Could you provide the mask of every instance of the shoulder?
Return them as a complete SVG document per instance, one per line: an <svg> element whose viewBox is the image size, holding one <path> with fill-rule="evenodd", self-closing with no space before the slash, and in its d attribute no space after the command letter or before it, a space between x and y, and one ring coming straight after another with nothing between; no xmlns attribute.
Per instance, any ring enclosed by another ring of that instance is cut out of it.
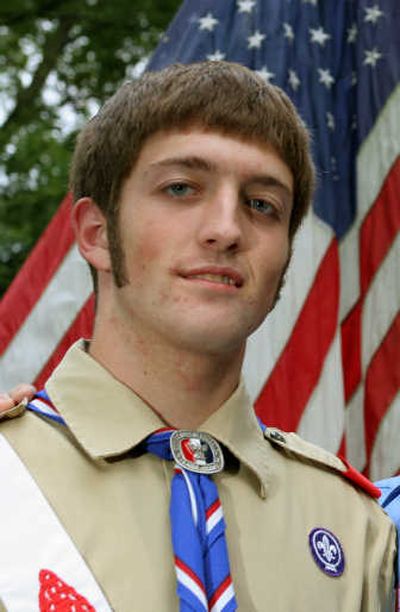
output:
<svg viewBox="0 0 400 612"><path fill-rule="evenodd" d="M380 504L388 504L393 501L397 499L400 504L400 476L395 476L388 478L379 480L374 483L379 488L381 492Z"/></svg>
<svg viewBox="0 0 400 612"><path fill-rule="evenodd" d="M302 463L307 463L345 480L353 486L363 491L373 498L379 498L382 492L369 480L359 472L344 459L318 446L303 439L295 433L282 431L276 428L265 428L264 433L265 439L284 454Z"/></svg>
<svg viewBox="0 0 400 612"><path fill-rule="evenodd" d="M394 521L398 528L400 528L400 475L395 477L389 478L378 481L374 484L379 488L381 494L379 502L382 507L392 519Z"/></svg>
<svg viewBox="0 0 400 612"><path fill-rule="evenodd" d="M24 401L4 413L0 413L0 434L19 454L27 451L39 455L46 452L48 445L52 438L56 439L54 423L42 418L38 418L38 415L28 409L28 402Z"/></svg>

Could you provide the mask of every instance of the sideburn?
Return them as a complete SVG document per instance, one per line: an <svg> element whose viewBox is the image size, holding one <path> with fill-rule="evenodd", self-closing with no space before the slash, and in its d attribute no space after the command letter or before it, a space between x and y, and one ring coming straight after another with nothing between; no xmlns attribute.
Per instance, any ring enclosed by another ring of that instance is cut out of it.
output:
<svg viewBox="0 0 400 612"><path fill-rule="evenodd" d="M125 260L125 254L122 247L117 215L114 217L108 219L107 226L107 233L113 278L116 286L120 288L129 283Z"/></svg>
<svg viewBox="0 0 400 612"><path fill-rule="evenodd" d="M273 302L269 311L269 313L274 309L281 296L281 293L286 281L286 277L288 268L291 260L293 251L292 248L292 244L290 244L290 248L288 256L287 261L282 272L278 286L275 295Z"/></svg>

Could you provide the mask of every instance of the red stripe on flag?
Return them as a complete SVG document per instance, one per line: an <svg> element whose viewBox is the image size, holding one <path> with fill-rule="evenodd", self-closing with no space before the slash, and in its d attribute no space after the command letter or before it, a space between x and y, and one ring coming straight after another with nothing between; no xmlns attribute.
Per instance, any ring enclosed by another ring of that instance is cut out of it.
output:
<svg viewBox="0 0 400 612"><path fill-rule="evenodd" d="M220 585L209 600L209 609L211 609L226 590L232 583L232 579L230 575L229 574L226 578Z"/></svg>
<svg viewBox="0 0 400 612"><path fill-rule="evenodd" d="M6 293L0 304L0 355L4 351L28 316L55 273L74 241L70 220L71 202L71 196L67 195L23 266Z"/></svg>
<svg viewBox="0 0 400 612"><path fill-rule="evenodd" d="M92 332L94 316L94 297L93 293L88 299L63 337L57 346L46 364L35 380L34 383L37 388L42 388L53 370L58 364L70 346L78 339L82 337L89 338L92 336Z"/></svg>
<svg viewBox="0 0 400 612"><path fill-rule="evenodd" d="M341 340L342 362L345 366L343 370L345 402L348 403L361 381L361 316L362 312L361 303L359 300L341 324Z"/></svg>
<svg viewBox="0 0 400 612"><path fill-rule="evenodd" d="M342 356L345 400L347 404L362 380L361 352L362 310L365 296L374 277L384 259L400 228L400 208L398 204L397 195L400 190L400 158L398 158L388 174L377 198L366 217L360 230L360 298L344 320L341 326ZM376 434L376 426L380 424L376 420L371 432L373 439ZM369 410L375 411L370 405Z"/></svg>
<svg viewBox="0 0 400 612"><path fill-rule="evenodd" d="M400 158L399 156L387 176L378 197L365 218L360 231L360 273L361 295L365 294L373 278L400 229L400 205L399 201L400 185Z"/></svg>
<svg viewBox="0 0 400 612"><path fill-rule="evenodd" d="M278 360L255 404L256 412L264 423L291 431L296 430L305 407L318 382L326 355L335 336L338 316L339 290L339 259L337 242L334 238L321 262L312 287L296 323L289 341Z"/></svg>
<svg viewBox="0 0 400 612"><path fill-rule="evenodd" d="M400 312L395 318L381 344L371 360L366 376L365 389L364 415L366 448L368 460L367 473L372 450L379 428L381 422L400 387Z"/></svg>
<svg viewBox="0 0 400 612"><path fill-rule="evenodd" d="M337 452L337 455L341 457L345 457L347 448L346 445L346 437L347 436L343 435L341 441L340 446Z"/></svg>

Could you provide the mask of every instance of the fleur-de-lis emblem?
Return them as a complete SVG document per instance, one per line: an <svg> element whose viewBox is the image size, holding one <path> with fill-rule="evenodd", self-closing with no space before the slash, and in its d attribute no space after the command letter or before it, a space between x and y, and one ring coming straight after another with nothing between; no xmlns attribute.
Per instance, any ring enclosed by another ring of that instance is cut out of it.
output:
<svg viewBox="0 0 400 612"><path fill-rule="evenodd" d="M317 547L321 552L321 553L330 564L333 561L337 555L337 550L335 546L328 538L326 534L324 534L321 540L317 542Z"/></svg>
<svg viewBox="0 0 400 612"><path fill-rule="evenodd" d="M314 560L320 569L326 574L333 577L337 577L343 574L345 564L345 560L342 547L337 537L327 529L323 528L314 528L309 535L309 543L312 555Z"/></svg>

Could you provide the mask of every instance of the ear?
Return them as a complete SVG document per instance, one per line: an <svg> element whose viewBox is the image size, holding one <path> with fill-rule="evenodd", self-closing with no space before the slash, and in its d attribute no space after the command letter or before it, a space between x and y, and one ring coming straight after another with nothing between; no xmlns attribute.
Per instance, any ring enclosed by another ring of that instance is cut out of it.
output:
<svg viewBox="0 0 400 612"><path fill-rule="evenodd" d="M111 271L111 263L108 245L107 230L107 222L103 213L94 201L88 197L80 198L73 206L72 213L72 224L80 252L87 262L92 265L95 269L105 271Z"/></svg>

